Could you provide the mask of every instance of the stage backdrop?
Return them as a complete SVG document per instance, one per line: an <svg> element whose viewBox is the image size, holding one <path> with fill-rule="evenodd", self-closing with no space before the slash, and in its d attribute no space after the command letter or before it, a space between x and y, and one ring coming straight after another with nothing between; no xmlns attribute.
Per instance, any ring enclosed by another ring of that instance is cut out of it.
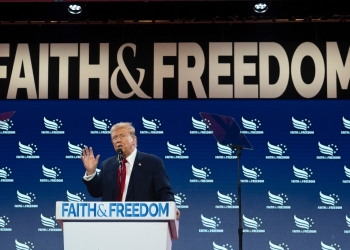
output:
<svg viewBox="0 0 350 250"><path fill-rule="evenodd" d="M331 38L320 41L300 37L308 30L294 30L299 39L282 40L275 29L274 38L264 40L236 38L231 26L209 26L204 36L203 26L186 28L184 37L179 28L167 28L134 26L121 31L120 27L100 37L89 37L80 29L52 28L58 33L34 38L29 35L30 28L17 27L10 31L4 28L0 46L0 112L17 111L10 120L0 123L0 237L2 249L63 249L63 235L55 217L55 201L95 201L89 195L82 180L85 171L80 158L81 150L85 145L93 147L95 154L101 154L101 161L115 155L109 132L112 124L122 121L132 122L136 128L138 140L138 150L157 155L163 160L174 192L177 205L182 214L180 224L180 239L174 242L174 249L200 249L229 250L238 249L238 205L236 152L226 145L218 144L198 113L205 112L233 117L253 146L254 150L243 150L241 158L243 241L243 249L268 249L273 250L306 249L347 249L350 235L349 187L350 183L350 145L349 80L350 76L349 43L341 39L337 42ZM238 28L246 38L250 26ZM100 33L108 30L105 26Z"/></svg>

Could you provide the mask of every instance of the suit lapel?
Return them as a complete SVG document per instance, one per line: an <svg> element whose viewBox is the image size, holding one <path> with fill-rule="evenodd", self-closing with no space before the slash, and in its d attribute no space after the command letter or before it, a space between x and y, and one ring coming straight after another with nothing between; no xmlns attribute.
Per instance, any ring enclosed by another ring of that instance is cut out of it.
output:
<svg viewBox="0 0 350 250"><path fill-rule="evenodd" d="M141 152L139 151L137 151L137 152L134 163L128 187L126 198L127 201L135 185L135 180L137 175L138 176L140 173L140 168L143 157Z"/></svg>

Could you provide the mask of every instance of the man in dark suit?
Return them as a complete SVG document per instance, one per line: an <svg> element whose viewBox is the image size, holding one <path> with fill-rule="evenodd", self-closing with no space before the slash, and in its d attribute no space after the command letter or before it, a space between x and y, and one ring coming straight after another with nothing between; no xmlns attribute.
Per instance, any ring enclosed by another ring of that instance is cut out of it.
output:
<svg viewBox="0 0 350 250"><path fill-rule="evenodd" d="M111 129L112 142L115 150L121 149L124 155L125 161L124 165L125 171L121 185L121 195L117 198L121 201L174 201L174 197L164 165L162 160L156 156L140 152L136 148L137 144L137 140L134 127L129 123L117 123ZM118 162L118 156L114 156L106 160L101 163L101 172L97 175L96 170L100 155L95 158L91 146L89 150L86 146L83 150L81 158L84 164L86 171L83 181L86 185L91 196L97 198L102 196L102 201L116 201L117 197L118 183L120 171L118 172L119 163ZM177 209L177 218L180 218L180 213Z"/></svg>

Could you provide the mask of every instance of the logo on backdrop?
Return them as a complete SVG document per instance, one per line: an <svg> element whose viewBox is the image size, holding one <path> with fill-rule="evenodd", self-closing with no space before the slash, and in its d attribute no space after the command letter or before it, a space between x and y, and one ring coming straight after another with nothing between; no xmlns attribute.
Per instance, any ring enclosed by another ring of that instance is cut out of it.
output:
<svg viewBox="0 0 350 250"><path fill-rule="evenodd" d="M68 141L68 148L69 152L73 155L66 155L65 158L68 159L81 159L82 149L85 148L86 145L82 144L82 143L75 145L70 143L70 141Z"/></svg>
<svg viewBox="0 0 350 250"><path fill-rule="evenodd" d="M12 228L9 228L8 225L10 222L10 220L8 216L2 215L4 216L0 216L0 232L6 232L6 231L8 232L12 231Z"/></svg>
<svg viewBox="0 0 350 250"><path fill-rule="evenodd" d="M292 233L317 233L317 230L311 230L312 226L313 228L314 223L313 219L309 217L301 219L302 218L298 218L295 214L294 216L294 220L296 227L301 228L297 230L292 230ZM300 230L301 229L303 230Z"/></svg>
<svg viewBox="0 0 350 250"><path fill-rule="evenodd" d="M86 198L84 194L80 192L75 194L70 193L68 190L66 192L68 201L73 202L82 202L86 200Z"/></svg>
<svg viewBox="0 0 350 250"><path fill-rule="evenodd" d="M32 143L27 145L22 144L19 140L19 148L20 152L24 155L16 155L16 159L39 159L40 157L39 155L35 155L35 154L38 149L36 145Z"/></svg>
<svg viewBox="0 0 350 250"><path fill-rule="evenodd" d="M286 145L285 145L281 143L276 145L270 144L269 140L267 143L268 149L270 153L275 155L277 156L266 156L266 159L275 159L279 160L286 159L290 159L290 156L286 156L284 155L288 149L287 149Z"/></svg>
<svg viewBox="0 0 350 250"><path fill-rule="evenodd" d="M44 176L48 178L44 179L41 179L38 181L43 182L63 182L63 179L58 179L59 175L60 177L61 172L60 168L56 167L51 168L51 169L44 166L44 163L42 166L42 171Z"/></svg>
<svg viewBox="0 0 350 250"><path fill-rule="evenodd" d="M38 228L38 231L41 232L61 232L62 230L61 228L57 227L58 225L57 221L55 220L55 216L50 217L46 217L42 214L40 215L41 219L41 222L44 227L45 225L45 228Z"/></svg>
<svg viewBox="0 0 350 250"><path fill-rule="evenodd" d="M47 130L41 131L41 134L65 134L65 131L60 130L60 129L63 125L62 121L59 119L49 120L45 117L43 118L44 122L44 125Z"/></svg>
<svg viewBox="0 0 350 250"><path fill-rule="evenodd" d="M275 206L269 206L271 205L266 206L266 209L291 209L291 206L286 206L285 204L287 203L288 199L287 195L283 193L275 195L276 194L273 194L269 191L268 193L269 199L271 203L276 204Z"/></svg>
<svg viewBox="0 0 350 250"><path fill-rule="evenodd" d="M321 201L324 204L329 206L318 206L318 209L333 210L343 209L342 208L342 206L336 206L336 205L339 201L340 200L339 196L333 193L334 194L326 195L324 194L320 191L319 193Z"/></svg>
<svg viewBox="0 0 350 250"><path fill-rule="evenodd" d="M140 134L164 134L164 131L160 131L159 128L161 125L161 124L160 120L156 119L148 120L143 117L142 116L142 119L143 127L148 130L144 131L140 131Z"/></svg>
<svg viewBox="0 0 350 250"><path fill-rule="evenodd" d="M178 193L174 195L176 206L178 208L186 208L186 209L190 207L188 205L184 205L184 204L186 200L187 199L185 194L181 193Z"/></svg>
<svg viewBox="0 0 350 250"><path fill-rule="evenodd" d="M215 206L216 209L237 209L240 207L236 205L233 205L237 199L236 195L232 193L228 194L222 194L218 191L217 190L218 199L221 205L216 205ZM226 205L223 205L221 204L225 204Z"/></svg>
<svg viewBox="0 0 350 250"><path fill-rule="evenodd" d="M201 214L201 218L202 224L203 226L208 228L210 229L199 229L199 232L202 233L222 233L225 231L222 229L217 229L221 223L221 222L220 218L216 217L207 218L202 215Z"/></svg>
<svg viewBox="0 0 350 250"><path fill-rule="evenodd" d="M322 250L341 250L341 249L340 245L336 243L329 245L325 244L322 240L321 243Z"/></svg>
<svg viewBox="0 0 350 250"><path fill-rule="evenodd" d="M241 179L241 183L264 183L264 180L259 178L262 174L262 172L260 168L256 167L249 169L243 166L242 164L242 169L244 177L248 178L250 179Z"/></svg>
<svg viewBox="0 0 350 250"><path fill-rule="evenodd" d="M94 128L98 130L96 130L90 131L90 134L110 134L110 129L112 125L111 121L109 119L97 120L94 116L92 119Z"/></svg>
<svg viewBox="0 0 350 250"><path fill-rule="evenodd" d="M236 149L232 149L229 145L224 145L217 142L217 147L218 151L223 155L217 155L216 154L215 159L237 159L236 153Z"/></svg>
<svg viewBox="0 0 350 250"><path fill-rule="evenodd" d="M350 169L348 168L344 165L344 169L346 177L348 177L350 179ZM344 180L343 179L342 183L350 183L350 180ZM0 178L1 176L1 169L0 171Z"/></svg>
<svg viewBox="0 0 350 250"><path fill-rule="evenodd" d="M211 174L211 170L209 168L205 167L200 169L196 168L192 165L192 172L194 177L199 178L197 179L190 179L190 182L197 183L212 183L215 181L212 179L207 179L209 178Z"/></svg>
<svg viewBox="0 0 350 250"><path fill-rule="evenodd" d="M312 125L310 120L306 119L298 120L293 117L292 116L292 119L293 127L298 130L294 131L290 131L290 134L314 134L314 131L311 131L309 130L311 126Z"/></svg>
<svg viewBox="0 0 350 250"><path fill-rule="evenodd" d="M320 153L325 154L323 156L316 156L316 159L325 160L329 159L332 160L336 160L341 159L341 156L335 156L333 155L337 153L338 149L337 145L334 144L324 145L319 142L318 141L318 145L320 152Z"/></svg>
<svg viewBox="0 0 350 250"><path fill-rule="evenodd" d="M11 129L14 125L13 121L10 119L8 119L4 121L0 121L0 134L16 134L16 131L11 130Z"/></svg>
<svg viewBox="0 0 350 250"><path fill-rule="evenodd" d="M347 226L350 228L350 218L346 215L345 217ZM345 235L346 234L350 234L350 230L344 230Z"/></svg>
<svg viewBox="0 0 350 250"><path fill-rule="evenodd" d="M7 178L12 174L12 172L11 168L10 168L6 166L6 167L1 168L0 171L0 182L14 182L14 179Z"/></svg>
<svg viewBox="0 0 350 250"><path fill-rule="evenodd" d="M189 156L183 155L185 152L187 150L185 145L181 143L176 145L170 144L168 140L167 144L168 152L174 155L167 155L166 154L165 159L189 159Z"/></svg>
<svg viewBox="0 0 350 250"><path fill-rule="evenodd" d="M246 215L243 215L243 222L245 226L249 228L250 229L243 229L243 232L248 233L265 233L265 229L260 229L260 228L263 223L260 217L248 218L244 216Z"/></svg>
<svg viewBox="0 0 350 250"><path fill-rule="evenodd" d="M344 116L342 119L344 127L349 130L341 131L341 134L350 134L350 120L347 120Z"/></svg>
<svg viewBox="0 0 350 250"><path fill-rule="evenodd" d="M243 134L264 134L264 131L258 130L260 128L261 124L260 120L257 119L249 120L244 119L243 115L241 119L242 120L242 124L245 129L247 129L247 131L243 131L243 130L239 133Z"/></svg>
<svg viewBox="0 0 350 250"><path fill-rule="evenodd" d="M217 245L213 240L213 249L216 250L233 250L232 245L227 244L221 245L223 246Z"/></svg>
<svg viewBox="0 0 350 250"><path fill-rule="evenodd" d="M293 164L293 168L294 176L300 179L292 179L291 182L292 183L296 184L301 183L313 184L317 181L310 179L313 174L313 171L309 168L308 167L300 169L296 168Z"/></svg>
<svg viewBox="0 0 350 250"><path fill-rule="evenodd" d="M277 244L275 244L270 241L269 242L270 250L289 250L289 246L285 243Z"/></svg>
<svg viewBox="0 0 350 250"><path fill-rule="evenodd" d="M209 125L211 125L210 120L206 119L202 120L196 120L193 116L192 118L192 122L193 128L197 129L193 131L189 131L189 134L213 134L213 132L209 130L209 128L205 122L208 122Z"/></svg>
<svg viewBox="0 0 350 250"><path fill-rule="evenodd" d="M34 250L34 245L33 243L29 241L22 243L18 241L17 240L16 238L15 241L16 250Z"/></svg>
<svg viewBox="0 0 350 250"><path fill-rule="evenodd" d="M24 204L16 204L15 203L14 208L38 208L38 206L37 204L33 204L36 199L36 197L34 193L30 192L25 194L21 193L17 190L17 197L19 202Z"/></svg>

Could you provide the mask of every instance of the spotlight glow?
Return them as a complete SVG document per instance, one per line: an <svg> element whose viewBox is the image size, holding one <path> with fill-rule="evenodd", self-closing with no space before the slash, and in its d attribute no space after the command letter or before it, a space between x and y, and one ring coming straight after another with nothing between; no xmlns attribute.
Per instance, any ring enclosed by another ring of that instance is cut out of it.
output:
<svg viewBox="0 0 350 250"><path fill-rule="evenodd" d="M68 9L69 13L74 14L80 14L82 11L82 7L80 5L72 4L70 5L69 5Z"/></svg>
<svg viewBox="0 0 350 250"><path fill-rule="evenodd" d="M263 3L257 3L259 4L255 4L253 8L256 13L265 13L268 9L268 8L267 4Z"/></svg>

